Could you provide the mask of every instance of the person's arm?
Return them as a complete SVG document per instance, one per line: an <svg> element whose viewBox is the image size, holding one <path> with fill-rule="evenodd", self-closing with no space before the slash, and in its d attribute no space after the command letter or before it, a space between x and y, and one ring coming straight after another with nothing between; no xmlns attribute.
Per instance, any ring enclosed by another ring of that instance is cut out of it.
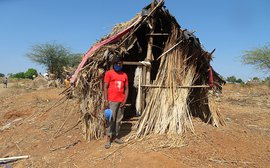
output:
<svg viewBox="0 0 270 168"><path fill-rule="evenodd" d="M109 84L108 83L104 83L104 107L107 108L109 107L108 96L108 86Z"/></svg>
<svg viewBox="0 0 270 168"><path fill-rule="evenodd" d="M127 85L125 85L125 98L124 102L121 103L121 107L124 107L126 103L128 97L129 91L129 86Z"/></svg>

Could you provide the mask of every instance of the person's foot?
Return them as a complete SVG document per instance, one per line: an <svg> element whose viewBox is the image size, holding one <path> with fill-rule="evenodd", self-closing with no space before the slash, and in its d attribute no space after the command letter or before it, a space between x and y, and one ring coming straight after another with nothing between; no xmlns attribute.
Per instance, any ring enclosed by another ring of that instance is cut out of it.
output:
<svg viewBox="0 0 270 168"><path fill-rule="evenodd" d="M111 142L109 141L108 140L105 144L105 148L108 149L111 147Z"/></svg>
<svg viewBox="0 0 270 168"><path fill-rule="evenodd" d="M124 141L118 138L116 138L115 137L114 142L118 144L123 144L124 142Z"/></svg>

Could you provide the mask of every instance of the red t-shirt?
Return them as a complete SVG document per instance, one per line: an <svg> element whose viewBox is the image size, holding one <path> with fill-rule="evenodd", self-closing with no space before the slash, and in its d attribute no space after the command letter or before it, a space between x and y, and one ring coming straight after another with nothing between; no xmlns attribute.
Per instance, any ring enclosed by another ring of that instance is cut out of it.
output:
<svg viewBox="0 0 270 168"><path fill-rule="evenodd" d="M128 78L126 74L127 73L121 72L118 73L113 70L110 70L105 73L104 82L104 83L108 83L108 99L109 101L118 102L123 102L125 99L125 87L128 87Z"/></svg>

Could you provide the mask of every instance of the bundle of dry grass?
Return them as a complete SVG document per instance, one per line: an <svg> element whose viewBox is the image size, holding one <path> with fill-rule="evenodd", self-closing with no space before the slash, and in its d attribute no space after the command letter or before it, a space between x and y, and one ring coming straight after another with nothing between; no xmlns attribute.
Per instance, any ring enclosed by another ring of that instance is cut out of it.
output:
<svg viewBox="0 0 270 168"><path fill-rule="evenodd" d="M181 29L176 21L163 6L163 1L158 2L154 1L153 3L143 9L145 15L138 15L129 22L117 25L110 34L102 39L97 44L103 43L105 41L118 34L125 32L119 39L111 41L100 47L91 55L79 73L75 90L80 102L80 110L82 114L82 122L85 138L89 140L98 139L104 135L103 98L103 80L104 72L110 68L110 60L115 55L122 55L124 58L125 71L129 78L129 86L130 94L128 100L129 106L126 110L127 113L136 110L135 105L139 102L142 109L142 114L137 126L136 137L141 138L151 134L183 135L187 128L193 129L190 115L199 117L206 122L208 121L217 126L220 124L219 114L214 110L213 105L210 110L208 98L209 86L209 70L212 54L203 50L198 39L191 33L186 30ZM141 76L137 88L133 86L135 75L136 67L140 67ZM214 81L220 80L218 76L214 76ZM132 25L132 30L124 31ZM147 65L141 62L142 61L147 61Z"/></svg>
<svg viewBox="0 0 270 168"><path fill-rule="evenodd" d="M97 139L103 136L104 124L103 114L102 112L103 108L102 104L102 71L99 67L100 63L104 62L103 61L103 58L95 57L95 61L89 61L88 63L81 72L80 78L79 78L77 82L78 84L76 88L76 93L79 97L80 104L80 108L82 115L82 121L83 131L86 139Z"/></svg>
<svg viewBox="0 0 270 168"><path fill-rule="evenodd" d="M185 48L188 48L187 44L183 44L179 44L175 49L163 57L162 56L160 66L159 68L160 70L157 75L156 79L153 84L161 87L156 88L150 88L148 93L146 103L147 105L140 120L138 124L137 137L143 137L151 133L158 134L176 134L181 135L189 123L190 127L192 124L190 119L190 115L188 105L188 98L191 88L179 88L179 86L192 86L197 77L196 70L196 59L193 58L197 55L191 56L186 52ZM182 32L176 27L174 27L171 35L166 44L164 48L165 51L169 50L175 44L182 40L180 37Z"/></svg>

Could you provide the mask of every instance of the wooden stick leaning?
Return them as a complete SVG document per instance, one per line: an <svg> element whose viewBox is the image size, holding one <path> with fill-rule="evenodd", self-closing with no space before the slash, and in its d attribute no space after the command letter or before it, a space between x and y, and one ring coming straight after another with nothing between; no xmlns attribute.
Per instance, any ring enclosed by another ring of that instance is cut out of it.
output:
<svg viewBox="0 0 270 168"><path fill-rule="evenodd" d="M171 51L181 43L184 41L182 40L176 44L172 47L166 51L156 59L158 60L163 56L167 54L167 53Z"/></svg>

